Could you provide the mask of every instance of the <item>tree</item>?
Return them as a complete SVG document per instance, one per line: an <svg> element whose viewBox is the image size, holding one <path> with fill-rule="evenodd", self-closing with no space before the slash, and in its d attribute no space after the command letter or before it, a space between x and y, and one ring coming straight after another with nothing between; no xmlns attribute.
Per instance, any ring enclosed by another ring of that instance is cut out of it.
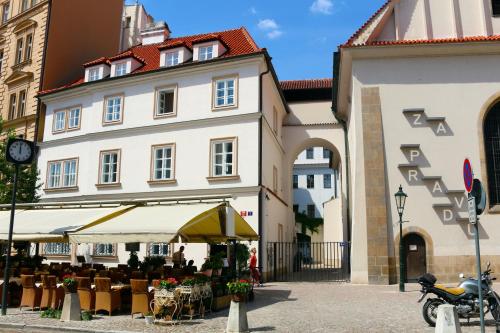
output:
<svg viewBox="0 0 500 333"><path fill-rule="evenodd" d="M323 225L324 221L323 218L313 218L309 217L305 212L300 213L298 211L295 215L295 219L296 223L300 223L302 227L302 233L306 234L306 230L308 230L312 233L318 233L319 231L319 226Z"/></svg>
<svg viewBox="0 0 500 333"><path fill-rule="evenodd" d="M2 118L0 118L0 144L0 204L10 204L11 200L15 170L14 165L6 161L6 149L8 138L16 137L12 129L4 131ZM39 200L39 196L38 192L42 185L39 179L39 174L37 169L36 162L31 165L25 166L20 166L19 173L16 200L19 203L27 203L36 202Z"/></svg>

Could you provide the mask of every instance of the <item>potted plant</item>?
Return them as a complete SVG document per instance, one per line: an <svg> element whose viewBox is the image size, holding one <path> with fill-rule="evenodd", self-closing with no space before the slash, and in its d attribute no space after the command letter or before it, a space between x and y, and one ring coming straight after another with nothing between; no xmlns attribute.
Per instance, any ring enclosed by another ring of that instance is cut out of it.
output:
<svg viewBox="0 0 500 333"><path fill-rule="evenodd" d="M145 317L145 321L147 325L151 325L154 324L154 316L153 312L150 311L146 313L144 317Z"/></svg>
<svg viewBox="0 0 500 333"><path fill-rule="evenodd" d="M217 253L210 257L210 262L212 263L212 267L213 271L215 271L217 276L219 276L221 275L224 262L223 257L224 259L224 254L222 253Z"/></svg>
<svg viewBox="0 0 500 333"><path fill-rule="evenodd" d="M244 302L248 293L250 289L250 285L249 281L245 280L242 280L244 279L233 282L231 282L227 283L228 293L231 295L232 301L237 302Z"/></svg>
<svg viewBox="0 0 500 333"><path fill-rule="evenodd" d="M210 258L207 258L204 264L203 264L201 269L202 273L208 277L210 277L212 276L213 266L212 261L211 263Z"/></svg>
<svg viewBox="0 0 500 333"><path fill-rule="evenodd" d="M69 274L67 274L63 276L63 287L65 291L65 293L76 293L77 291L77 281Z"/></svg>
<svg viewBox="0 0 500 333"><path fill-rule="evenodd" d="M191 287L195 285L196 284L196 280L193 278L186 278L182 281L181 285L184 286L189 286Z"/></svg>
<svg viewBox="0 0 500 333"><path fill-rule="evenodd" d="M178 281L174 278L168 278L168 279L160 281L159 288L160 289L170 290L175 289L175 288L178 284Z"/></svg>
<svg viewBox="0 0 500 333"><path fill-rule="evenodd" d="M128 259L127 263L131 270L135 270L139 267L139 263L140 263L136 252L131 250L129 260Z"/></svg>

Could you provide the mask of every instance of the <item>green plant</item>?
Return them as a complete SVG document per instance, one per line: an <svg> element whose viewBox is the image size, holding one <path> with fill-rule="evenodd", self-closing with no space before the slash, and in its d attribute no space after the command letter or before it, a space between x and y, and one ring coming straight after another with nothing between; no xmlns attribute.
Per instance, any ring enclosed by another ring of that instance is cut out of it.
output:
<svg viewBox="0 0 500 333"><path fill-rule="evenodd" d="M144 257L143 261L139 263L140 269L141 271L145 272L149 272L162 268L165 263L165 257L161 256L151 256L147 257Z"/></svg>
<svg viewBox="0 0 500 333"><path fill-rule="evenodd" d="M236 255L238 272L240 273L240 277L243 271L247 269L248 265L248 261L250 257L249 248L250 247L246 244L238 243L236 246Z"/></svg>
<svg viewBox="0 0 500 333"><path fill-rule="evenodd" d="M165 280L161 280L159 286L160 289L167 289L167 290L175 288L178 284L178 281L174 278L169 278Z"/></svg>
<svg viewBox="0 0 500 333"><path fill-rule="evenodd" d="M202 271L205 271L209 269L213 269L213 264L210 260L210 258L207 258L201 268Z"/></svg>
<svg viewBox="0 0 500 333"><path fill-rule="evenodd" d="M233 282L228 282L227 285L228 290L229 294L245 294L249 292L250 290L250 285L249 281L245 280L242 280L244 279Z"/></svg>
<svg viewBox="0 0 500 333"><path fill-rule="evenodd" d="M81 316L82 321L89 321L93 319L92 313L89 311L82 311Z"/></svg>
<svg viewBox="0 0 500 333"><path fill-rule="evenodd" d="M136 270L139 265L140 261L139 260L136 252L131 250L129 259L127 262L128 266L133 270Z"/></svg>
<svg viewBox="0 0 500 333"><path fill-rule="evenodd" d="M76 286L77 282L71 275L67 274L63 276L63 285L69 288L75 286Z"/></svg>
<svg viewBox="0 0 500 333"><path fill-rule="evenodd" d="M41 312L41 318L47 318L56 319L60 319L62 311L60 310L49 308Z"/></svg>
<svg viewBox="0 0 500 333"><path fill-rule="evenodd" d="M302 227L302 233L306 234L306 230L308 230L312 233L318 233L319 229L319 226L323 225L324 221L322 218L314 218L308 217L304 212L302 213L296 213L295 215L295 219L296 223L300 223Z"/></svg>
<svg viewBox="0 0 500 333"><path fill-rule="evenodd" d="M194 279L196 284L204 284L210 281L210 278L208 276L201 274L197 274Z"/></svg>
<svg viewBox="0 0 500 333"><path fill-rule="evenodd" d="M154 316L154 313L152 311L148 311L145 315L145 317L149 317Z"/></svg>
<svg viewBox="0 0 500 333"><path fill-rule="evenodd" d="M217 270L222 268L224 263L223 258L224 260L225 254L222 252L220 252L210 256L209 260L212 264L212 268Z"/></svg>
<svg viewBox="0 0 500 333"><path fill-rule="evenodd" d="M194 286L196 284L196 280L193 278L186 278L182 281L181 285L184 286Z"/></svg>

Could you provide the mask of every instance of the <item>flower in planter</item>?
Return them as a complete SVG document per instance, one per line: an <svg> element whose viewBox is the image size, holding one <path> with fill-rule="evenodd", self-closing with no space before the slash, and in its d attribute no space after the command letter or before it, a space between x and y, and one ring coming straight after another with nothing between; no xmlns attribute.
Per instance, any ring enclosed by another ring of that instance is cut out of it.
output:
<svg viewBox="0 0 500 333"><path fill-rule="evenodd" d="M67 291L72 292L76 292L77 283L76 279L71 276L73 275L67 274L65 275L64 275L62 280L63 282L63 286Z"/></svg>
<svg viewBox="0 0 500 333"><path fill-rule="evenodd" d="M196 284L196 280L193 278L186 278L181 282L182 286L194 286Z"/></svg>
<svg viewBox="0 0 500 333"><path fill-rule="evenodd" d="M178 282L175 278L168 278L168 279L160 281L159 288L162 289L172 289L176 287L179 283Z"/></svg>
<svg viewBox="0 0 500 333"><path fill-rule="evenodd" d="M250 290L250 282L246 280L242 279L234 282L229 282L227 283L228 293L232 295L241 294L247 294Z"/></svg>

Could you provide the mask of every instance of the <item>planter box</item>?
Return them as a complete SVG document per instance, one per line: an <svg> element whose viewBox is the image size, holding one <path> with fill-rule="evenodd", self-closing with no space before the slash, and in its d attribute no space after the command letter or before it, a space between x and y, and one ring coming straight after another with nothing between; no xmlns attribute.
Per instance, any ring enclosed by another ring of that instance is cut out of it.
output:
<svg viewBox="0 0 500 333"><path fill-rule="evenodd" d="M218 297L214 297L212 307L214 311L218 311L224 309L229 308L231 301L231 297L230 295L226 295L224 296Z"/></svg>

